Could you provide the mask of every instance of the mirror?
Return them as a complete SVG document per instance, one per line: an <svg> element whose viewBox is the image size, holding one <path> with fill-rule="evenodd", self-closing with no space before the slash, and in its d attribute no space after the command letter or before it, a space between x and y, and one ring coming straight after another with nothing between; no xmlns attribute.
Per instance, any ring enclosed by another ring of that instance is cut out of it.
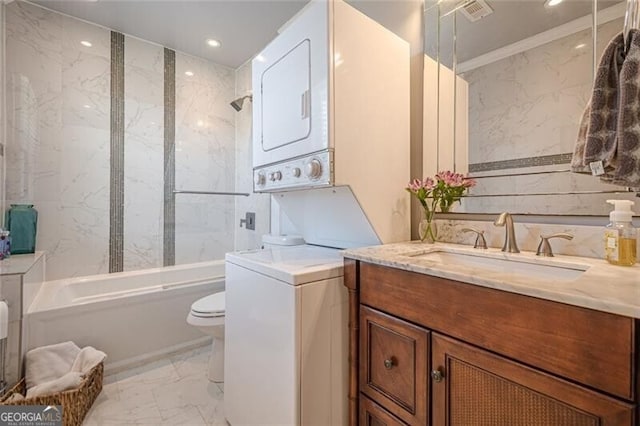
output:
<svg viewBox="0 0 640 426"><path fill-rule="evenodd" d="M604 49L612 38L622 30L626 1L614 0L598 0L594 31L594 0L564 0L553 6L543 0L474 0L458 2L448 1L427 3L425 11L425 62L423 171L426 176L441 170L454 170L475 177L477 185L454 211L462 213L498 213L503 211L524 214L567 215L603 215L611 211L605 200L610 198L640 200L625 188L602 183L598 177L568 172L582 115L591 95L594 69Z"/></svg>

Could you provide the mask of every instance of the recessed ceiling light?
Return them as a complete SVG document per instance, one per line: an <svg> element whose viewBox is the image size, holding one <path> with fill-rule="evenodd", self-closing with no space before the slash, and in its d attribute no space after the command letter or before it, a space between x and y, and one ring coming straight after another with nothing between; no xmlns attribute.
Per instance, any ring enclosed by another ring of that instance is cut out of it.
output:
<svg viewBox="0 0 640 426"><path fill-rule="evenodd" d="M86 109L90 109L92 107L90 105L86 104L82 106Z"/></svg>
<svg viewBox="0 0 640 426"><path fill-rule="evenodd" d="M577 45L576 44L575 49L580 49L585 47L586 45L586 43L581 43Z"/></svg>
<svg viewBox="0 0 640 426"><path fill-rule="evenodd" d="M194 73L191 71L186 71L185 74L186 76L190 77L194 76Z"/></svg>
<svg viewBox="0 0 640 426"><path fill-rule="evenodd" d="M545 6L551 6L549 7L555 6L561 3L564 0L546 0L545 2Z"/></svg>
<svg viewBox="0 0 640 426"><path fill-rule="evenodd" d="M220 41L213 39L207 39L207 44L212 47L220 47L221 45Z"/></svg>
<svg viewBox="0 0 640 426"><path fill-rule="evenodd" d="M80 42L83 46L88 47L92 47L92 43L88 41L83 40L83 41Z"/></svg>

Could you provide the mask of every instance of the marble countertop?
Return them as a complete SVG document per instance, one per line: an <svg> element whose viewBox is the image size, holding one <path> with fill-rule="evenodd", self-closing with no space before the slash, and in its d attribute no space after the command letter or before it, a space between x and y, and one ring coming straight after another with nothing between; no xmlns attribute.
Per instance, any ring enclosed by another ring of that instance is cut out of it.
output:
<svg viewBox="0 0 640 426"><path fill-rule="evenodd" d="M45 252L39 251L34 253L28 254L12 255L7 259L0 260L0 276L7 275L26 274L37 261L43 256Z"/></svg>
<svg viewBox="0 0 640 426"><path fill-rule="evenodd" d="M531 252L523 252L515 254L505 253L496 248L484 250L458 244L443 243L427 244L416 241L399 243L345 250L343 254L348 258L453 280L592 309L636 318L640 318L640 264L630 267L617 266L600 259L557 255L553 257L540 257ZM470 256L468 264L438 261L436 256L428 254L434 252L445 252ZM542 265L559 267L557 274L544 271L540 275L529 270L537 265ZM515 264L500 262L500 258L520 263ZM491 263L505 263L506 266L491 266ZM522 271L518 272L520 266Z"/></svg>

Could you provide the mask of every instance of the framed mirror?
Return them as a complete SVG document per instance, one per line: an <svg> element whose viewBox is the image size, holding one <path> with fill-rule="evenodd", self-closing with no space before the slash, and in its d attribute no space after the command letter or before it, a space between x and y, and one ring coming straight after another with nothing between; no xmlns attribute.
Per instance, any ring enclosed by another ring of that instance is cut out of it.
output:
<svg viewBox="0 0 640 426"><path fill-rule="evenodd" d="M627 1L612 0L490 0L427 2L425 10L425 68L423 169L426 177L444 169L467 173L476 179L477 184L454 210L460 213L498 213L504 211L522 214L558 215L605 215L611 210L605 201L612 198L639 201L632 189L603 183L598 177L570 172L570 165L582 115L590 99L595 68L603 51L613 37L622 31Z"/></svg>

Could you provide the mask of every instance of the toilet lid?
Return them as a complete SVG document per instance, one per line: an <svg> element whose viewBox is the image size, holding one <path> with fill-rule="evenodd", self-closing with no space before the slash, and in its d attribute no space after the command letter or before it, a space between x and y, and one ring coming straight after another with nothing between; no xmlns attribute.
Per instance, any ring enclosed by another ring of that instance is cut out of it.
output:
<svg viewBox="0 0 640 426"><path fill-rule="evenodd" d="M198 300L192 304L191 309L192 313L198 316L220 316L224 315L225 311L225 291L219 292L209 296L207 296Z"/></svg>

